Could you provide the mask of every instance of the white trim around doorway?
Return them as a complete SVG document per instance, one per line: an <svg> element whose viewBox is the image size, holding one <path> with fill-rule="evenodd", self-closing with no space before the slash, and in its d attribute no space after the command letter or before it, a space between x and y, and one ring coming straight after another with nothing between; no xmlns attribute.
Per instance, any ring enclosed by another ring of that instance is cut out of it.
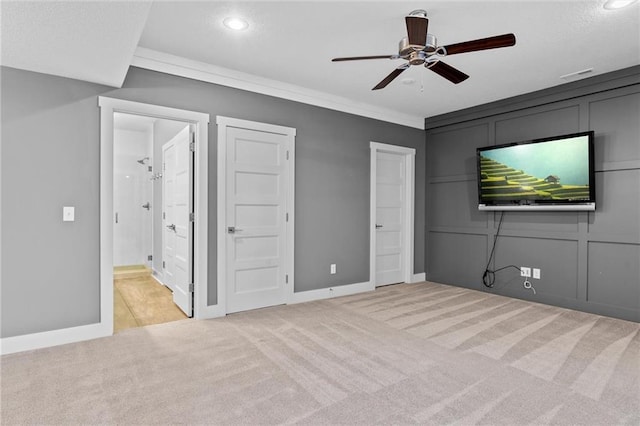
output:
<svg viewBox="0 0 640 426"><path fill-rule="evenodd" d="M376 230L375 226L376 216L377 156L379 152L385 152L403 155L405 163L405 184L404 222L403 237L404 269L404 283L411 283L420 280L421 276L414 276L413 272L414 258L414 229L415 177L415 149L393 145L375 142L370 142L370 276L371 286L375 289L376 281Z"/></svg>
<svg viewBox="0 0 640 426"><path fill-rule="evenodd" d="M226 184L227 128L232 127L279 134L287 136L290 140L289 183L287 191L287 201L289 217L286 228L286 272L288 278L285 303L294 303L294 288L295 284L294 263L295 195L295 141L296 129L288 127L239 119L221 116L216 116L216 123L218 127L217 148L217 306L217 313L220 317L226 314L227 281L226 230Z"/></svg>
<svg viewBox="0 0 640 426"><path fill-rule="evenodd" d="M104 97L99 97L101 120L100 227L100 252L101 324L106 324L109 334L113 334L113 261L112 256L113 244L113 117L115 112L146 116L185 122L194 126L195 132L194 212L195 216L194 249L194 318L199 319L216 317L215 306L207 306L207 266L208 252L207 239L208 217L208 132L209 114L161 106Z"/></svg>

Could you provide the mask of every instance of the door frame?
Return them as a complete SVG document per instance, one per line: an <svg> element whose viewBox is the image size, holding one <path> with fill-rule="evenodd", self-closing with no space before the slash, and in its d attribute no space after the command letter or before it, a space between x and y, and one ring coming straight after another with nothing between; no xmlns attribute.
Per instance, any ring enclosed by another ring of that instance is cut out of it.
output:
<svg viewBox="0 0 640 426"><path fill-rule="evenodd" d="M393 145L375 142L370 142L370 279L372 288L376 288L376 243L377 237L375 225L376 223L376 206L377 198L376 194L377 180L377 158L379 152L393 153L404 156L405 182L405 188L403 212L404 223L403 230L403 244L402 248L404 256L403 261L404 274L403 278L405 283L411 283L413 279L414 255L414 231L415 225L414 221L415 187L415 149Z"/></svg>
<svg viewBox="0 0 640 426"><path fill-rule="evenodd" d="M106 335L113 335L113 214L113 121L115 112L146 116L185 122L195 127L195 148L194 205L195 218L194 225L198 231L194 233L194 251L193 255L194 273L194 317L198 319L216 316L215 306L207 306L207 273L208 177L208 132L209 114L137 102L99 96L98 103L100 110L100 324Z"/></svg>
<svg viewBox="0 0 640 426"><path fill-rule="evenodd" d="M285 286L285 303L291 303L293 296L295 283L294 266L294 257L295 203L295 141L296 129L282 126L221 116L216 116L216 123L218 127L217 150L217 302L222 314L226 315L227 295L227 272L226 267L227 259L226 206L226 183L227 128L232 127L284 135L289 139L290 147L288 166L289 170L289 179L287 191L287 211L290 215L285 227L286 236L285 271L289 278Z"/></svg>

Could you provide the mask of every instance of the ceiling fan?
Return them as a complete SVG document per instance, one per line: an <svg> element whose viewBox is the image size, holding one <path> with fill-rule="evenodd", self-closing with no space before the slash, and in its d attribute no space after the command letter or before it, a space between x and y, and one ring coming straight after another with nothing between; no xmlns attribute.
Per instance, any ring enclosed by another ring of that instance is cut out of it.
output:
<svg viewBox="0 0 640 426"><path fill-rule="evenodd" d="M399 43L399 54L389 55L366 56L354 57L341 57L332 59L333 62L376 59L402 59L409 61L399 66L371 90L378 90L385 87L412 65L422 65L455 84L459 83L467 79L468 75L445 63L441 59L449 55L512 46L516 43L515 35L510 33L491 37L442 46L438 46L435 35L427 33L429 19L425 10L415 10L405 17L408 36L401 39Z"/></svg>

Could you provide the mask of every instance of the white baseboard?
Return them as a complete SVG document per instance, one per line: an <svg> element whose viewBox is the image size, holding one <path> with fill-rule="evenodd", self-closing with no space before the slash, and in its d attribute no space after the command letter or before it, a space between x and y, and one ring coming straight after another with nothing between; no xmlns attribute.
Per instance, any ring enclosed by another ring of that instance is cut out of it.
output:
<svg viewBox="0 0 640 426"><path fill-rule="evenodd" d="M159 275L158 276L154 270L152 274L151 275L151 276L157 283L161 285L166 286L162 281L162 279Z"/></svg>
<svg viewBox="0 0 640 426"><path fill-rule="evenodd" d="M87 325L5 338L0 339L0 355L2 355L60 345L110 336L114 333L112 328L101 323ZM376 290L372 282L358 283L300 292L292 294L288 303L293 304L344 296ZM202 309L197 319L206 319L226 316L225 308L219 304L205 307L207 309ZM413 275L413 282L424 281L425 273ZM162 283L157 276L152 275L161 285Z"/></svg>
<svg viewBox="0 0 640 426"><path fill-rule="evenodd" d="M110 336L114 335L112 326L106 326L100 323L61 329L3 338L0 338L0 355L3 355L32 350L89 340ZM226 315L223 309L220 305L208 306L198 319L205 319L221 317Z"/></svg>
<svg viewBox="0 0 640 426"><path fill-rule="evenodd" d="M321 289L293 293L290 297L289 304L293 304L326 299L354 294L376 290L372 282L361 282L363 283L358 283L332 287Z"/></svg>
<svg viewBox="0 0 640 426"><path fill-rule="evenodd" d="M4 338L0 339L0 353L2 355L60 345L88 340L109 336L113 333L112 327L105 326L101 323L87 325L24 335Z"/></svg>
<svg viewBox="0 0 640 426"><path fill-rule="evenodd" d="M426 281L426 273L420 273L416 274L413 274L412 278L411 283L415 283L422 282Z"/></svg>

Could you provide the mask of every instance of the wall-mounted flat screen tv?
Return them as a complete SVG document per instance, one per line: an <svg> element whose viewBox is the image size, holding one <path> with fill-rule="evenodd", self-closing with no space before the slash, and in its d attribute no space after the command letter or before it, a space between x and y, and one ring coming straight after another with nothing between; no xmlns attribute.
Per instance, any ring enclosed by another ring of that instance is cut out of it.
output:
<svg viewBox="0 0 640 426"><path fill-rule="evenodd" d="M479 210L595 210L594 147L594 131L586 132L485 147L477 149L477 174L479 205Z"/></svg>

